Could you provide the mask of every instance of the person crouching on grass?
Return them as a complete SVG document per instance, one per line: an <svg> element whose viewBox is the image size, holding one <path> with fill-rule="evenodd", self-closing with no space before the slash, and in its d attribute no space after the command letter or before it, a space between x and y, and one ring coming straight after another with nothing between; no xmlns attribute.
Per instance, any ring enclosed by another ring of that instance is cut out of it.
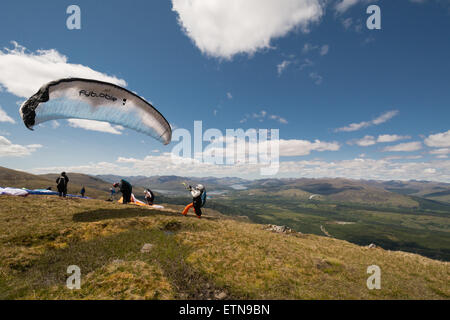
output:
<svg viewBox="0 0 450 320"><path fill-rule="evenodd" d="M127 181L123 179L119 182L114 184L113 187L115 188L119 188L123 196L123 204L126 204L131 202L132 189L132 185Z"/></svg>
<svg viewBox="0 0 450 320"><path fill-rule="evenodd" d="M155 198L154 194L153 193L150 189L145 189L144 193L145 199L148 205L152 206L154 202Z"/></svg>

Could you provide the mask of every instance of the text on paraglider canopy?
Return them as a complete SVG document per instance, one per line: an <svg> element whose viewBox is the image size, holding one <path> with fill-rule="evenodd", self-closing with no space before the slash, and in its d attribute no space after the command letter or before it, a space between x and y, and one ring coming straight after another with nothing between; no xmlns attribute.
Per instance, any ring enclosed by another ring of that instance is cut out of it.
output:
<svg viewBox="0 0 450 320"><path fill-rule="evenodd" d="M99 98L103 98L107 100L115 101L118 100L116 97L103 93L97 93L93 91L87 90L82 90L80 91L79 92L79 96L83 95L87 97Z"/></svg>

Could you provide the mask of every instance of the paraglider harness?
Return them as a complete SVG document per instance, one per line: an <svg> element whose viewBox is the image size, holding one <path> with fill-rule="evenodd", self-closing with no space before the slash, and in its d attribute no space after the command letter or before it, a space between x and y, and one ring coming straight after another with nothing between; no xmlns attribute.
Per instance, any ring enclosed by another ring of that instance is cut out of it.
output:
<svg viewBox="0 0 450 320"><path fill-rule="evenodd" d="M66 179L65 177L61 175L57 180L57 185L58 189L62 189L66 188Z"/></svg>
<svg viewBox="0 0 450 320"><path fill-rule="evenodd" d="M206 189L204 189L201 194L200 199L201 197L201 207L204 207L206 203L207 197Z"/></svg>
<svg viewBox="0 0 450 320"><path fill-rule="evenodd" d="M199 218L202 214L202 212L201 208L203 208L206 203L207 195L205 187L203 190L199 190L189 185L189 186L185 183L183 183L187 190L191 191L195 189L195 190L200 191L200 195L197 196L193 198L193 202L192 203L196 213Z"/></svg>
<svg viewBox="0 0 450 320"><path fill-rule="evenodd" d="M206 190L202 190L200 195L194 198L193 199L194 206L196 210L203 208L206 203Z"/></svg>

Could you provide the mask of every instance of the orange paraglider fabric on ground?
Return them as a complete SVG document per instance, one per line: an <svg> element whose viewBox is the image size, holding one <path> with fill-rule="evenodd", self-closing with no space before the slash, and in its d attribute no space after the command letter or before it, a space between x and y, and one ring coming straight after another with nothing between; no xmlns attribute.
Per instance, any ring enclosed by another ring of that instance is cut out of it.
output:
<svg viewBox="0 0 450 320"><path fill-rule="evenodd" d="M165 207L158 205L149 205L135 198L135 197L132 193L131 198L131 204L132 204L144 207L148 207L156 209L162 209ZM123 203L123 197L121 197L118 201L118 203Z"/></svg>

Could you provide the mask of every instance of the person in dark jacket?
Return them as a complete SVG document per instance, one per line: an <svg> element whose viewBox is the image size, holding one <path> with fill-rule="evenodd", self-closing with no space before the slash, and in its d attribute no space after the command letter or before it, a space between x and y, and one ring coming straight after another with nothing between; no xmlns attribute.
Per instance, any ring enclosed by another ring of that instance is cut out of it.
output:
<svg viewBox="0 0 450 320"><path fill-rule="evenodd" d="M129 182L123 179L119 181L121 182L116 183L113 185L115 188L119 188L123 196L123 204L126 204L131 202L132 186Z"/></svg>
<svg viewBox="0 0 450 320"><path fill-rule="evenodd" d="M69 179L65 172L62 172L60 177L57 178L56 181L58 192L60 197L66 197L67 195L67 189L69 181Z"/></svg>
<svg viewBox="0 0 450 320"><path fill-rule="evenodd" d="M80 192L82 198L83 197L84 198L85 197L85 193L86 191L84 186L82 186L82 188Z"/></svg>

